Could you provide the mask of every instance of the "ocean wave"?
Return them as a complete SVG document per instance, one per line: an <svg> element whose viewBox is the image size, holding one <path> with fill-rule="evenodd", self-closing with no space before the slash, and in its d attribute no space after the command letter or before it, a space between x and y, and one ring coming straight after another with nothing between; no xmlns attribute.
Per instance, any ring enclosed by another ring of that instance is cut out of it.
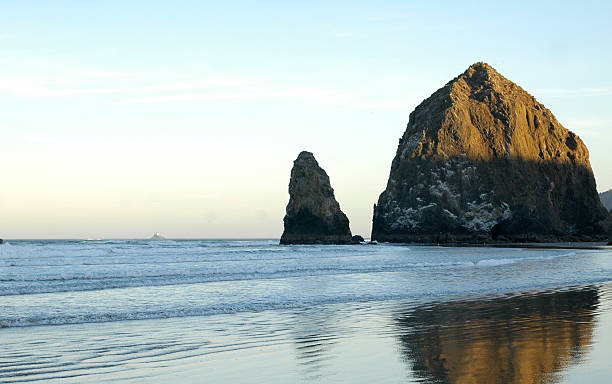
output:
<svg viewBox="0 0 612 384"><path fill-rule="evenodd" d="M561 254L557 255L538 256L519 258L505 258L487 259L478 261L473 265L478 266L499 266L511 264L515 264L528 262L543 261L566 257L577 255L575 252L569 252Z"/></svg>
<svg viewBox="0 0 612 384"><path fill-rule="evenodd" d="M524 286L520 285L505 287L500 287L494 290L475 287L469 290L458 291L450 290L433 290L421 292L408 292L381 294L360 294L344 295L335 297L325 296L316 298L296 299L281 301L258 301L244 302L165 309L155 309L143 311L117 311L57 314L51 313L40 315L13 317L0 315L0 328L27 327L47 325L60 325L158 319L189 317L202 317L225 314L246 313L255 313L274 310L292 310L334 304L385 302L402 300L409 301L413 304L424 304L431 305L438 302L450 302L464 299L467 295L473 299L479 297L490 299L496 297L510 297L537 292L554 291L612 283L612 278L604 279L568 280L561 286L546 283Z"/></svg>
<svg viewBox="0 0 612 384"><path fill-rule="evenodd" d="M115 240L103 242L59 241L37 241L16 242L0 248L0 320L4 327L203 315L297 307L339 302L361 302L397 299L434 300L454 294L465 295L481 292L505 292L542 286L561 286L570 283L612 280L612 266L609 262L610 251L574 251L522 249L472 248L391 245L363 246L281 246L270 240L216 241L201 240L164 242Z"/></svg>
<svg viewBox="0 0 612 384"><path fill-rule="evenodd" d="M419 273L424 269L472 268L499 267L510 265L545 261L576 255L575 252L561 253L509 258L486 258L472 261L462 259L431 261L421 261L406 257L390 257L384 254L372 255L345 256L341 258L315 257L308 258L284 257L273 259L232 259L214 263L207 261L182 261L153 264L146 262L108 264L92 262L83 262L78 266L73 265L69 268L62 268L56 272L30 271L30 265L20 266L22 273L4 273L0 275L0 296L21 295L46 293L87 291L135 287L179 285L214 282L282 279L286 278L310 276L331 276L376 273ZM111 267L104 269L95 269L99 267ZM128 269L129 265L138 268ZM9 270L18 268L14 265Z"/></svg>

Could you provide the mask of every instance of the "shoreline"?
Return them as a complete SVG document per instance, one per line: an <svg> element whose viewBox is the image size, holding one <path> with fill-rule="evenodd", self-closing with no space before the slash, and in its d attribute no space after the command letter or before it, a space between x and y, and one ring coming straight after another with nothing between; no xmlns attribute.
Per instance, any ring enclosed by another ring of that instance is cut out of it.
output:
<svg viewBox="0 0 612 384"><path fill-rule="evenodd" d="M388 243L384 242L378 244L401 244L414 246L415 245L432 246L466 248L464 247L501 248L516 248L539 249L571 249L594 250L608 250L612 249L612 246L608 245L608 241L602 241L598 242L561 242L539 243L532 242L520 243Z"/></svg>

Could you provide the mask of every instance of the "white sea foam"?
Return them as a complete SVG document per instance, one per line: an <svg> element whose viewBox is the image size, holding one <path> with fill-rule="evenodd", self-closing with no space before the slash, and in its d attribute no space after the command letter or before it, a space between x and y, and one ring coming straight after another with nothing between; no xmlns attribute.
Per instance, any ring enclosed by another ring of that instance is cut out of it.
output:
<svg viewBox="0 0 612 384"><path fill-rule="evenodd" d="M606 251L578 251L483 248L455 248L390 245L366 246L279 246L276 240L154 241L108 240L101 241L14 241L0 246L0 325L5 327L188 316L300 307L327 303L376 301L403 298L419 300L451 294L469 294L475 292L499 292L584 282L588 281L605 281L612 278L612 265L592 262L607 255Z"/></svg>

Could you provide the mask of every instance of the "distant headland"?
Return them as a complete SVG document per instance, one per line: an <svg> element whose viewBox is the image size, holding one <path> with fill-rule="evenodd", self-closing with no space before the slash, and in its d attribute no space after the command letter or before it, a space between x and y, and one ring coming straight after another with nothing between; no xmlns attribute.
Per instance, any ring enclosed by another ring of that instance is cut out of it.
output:
<svg viewBox="0 0 612 384"><path fill-rule="evenodd" d="M612 211L612 189L605 192L599 194L600 199L605 208L609 211Z"/></svg>

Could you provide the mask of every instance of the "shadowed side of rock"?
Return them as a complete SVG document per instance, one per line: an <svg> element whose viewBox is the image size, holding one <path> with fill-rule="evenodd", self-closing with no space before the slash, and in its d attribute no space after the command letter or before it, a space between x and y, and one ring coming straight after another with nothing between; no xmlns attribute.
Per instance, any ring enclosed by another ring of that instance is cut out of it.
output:
<svg viewBox="0 0 612 384"><path fill-rule="evenodd" d="M348 244L352 243L348 217L342 212L336 199L327 174L318 164L312 153L304 151L300 153L293 166L289 186L290 199L286 209L286 214L284 218L284 231L280 240L280 244Z"/></svg>
<svg viewBox="0 0 612 384"><path fill-rule="evenodd" d="M608 216L602 223L602 225L606 234L608 237L608 245L612 245L612 212L608 212Z"/></svg>
<svg viewBox="0 0 612 384"><path fill-rule="evenodd" d="M376 207L373 222L375 237L378 241L437 243L473 242L506 242L601 241L600 237L610 226L610 220L602 221L601 211L592 208L597 206L596 194L586 192L595 188L595 182L591 170L577 165L549 162L537 162L512 159L485 162L454 159L444 162L421 162L416 159L413 172L403 173L404 177L413 181L404 193L403 200L412 204L393 211L388 208L389 202L383 200L381 208Z"/></svg>

